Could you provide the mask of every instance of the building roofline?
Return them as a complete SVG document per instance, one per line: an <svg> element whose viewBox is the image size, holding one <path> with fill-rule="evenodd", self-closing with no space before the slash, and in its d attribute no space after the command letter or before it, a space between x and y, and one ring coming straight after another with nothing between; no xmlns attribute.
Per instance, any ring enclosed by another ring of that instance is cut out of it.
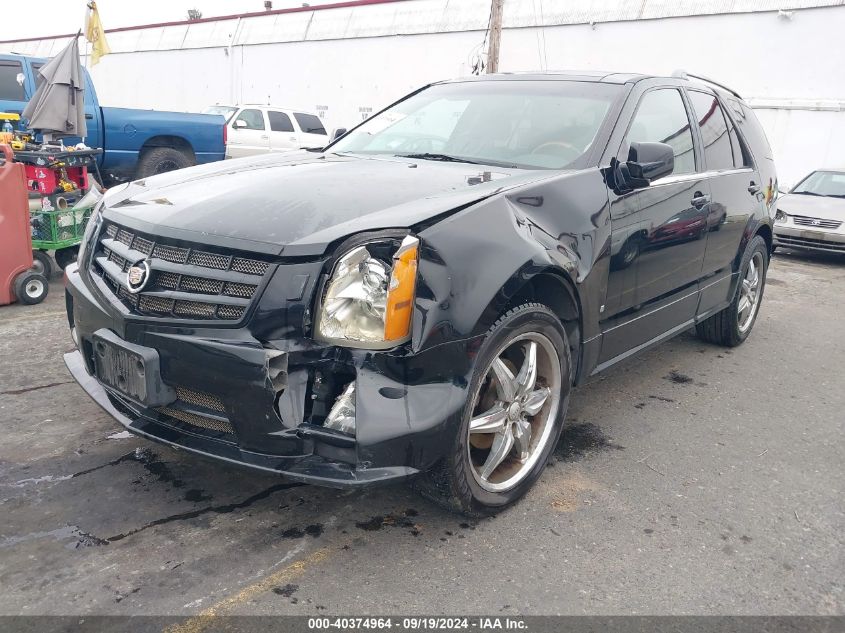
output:
<svg viewBox="0 0 845 633"><path fill-rule="evenodd" d="M183 20L121 27L105 30L106 34L154 28L160 28L173 26L197 24L273 15L278 15L364 6L387 4L410 1L408 0L347 0L314 6L304 6L227 15L223 16L216 16L194 20ZM0 40L0 44L5 44L67 38L73 37L77 33L66 33L68 34Z"/></svg>

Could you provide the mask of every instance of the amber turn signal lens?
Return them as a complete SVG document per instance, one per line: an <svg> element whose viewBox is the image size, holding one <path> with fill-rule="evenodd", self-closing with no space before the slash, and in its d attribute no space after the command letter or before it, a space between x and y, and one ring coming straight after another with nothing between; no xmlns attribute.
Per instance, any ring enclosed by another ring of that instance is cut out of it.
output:
<svg viewBox="0 0 845 633"><path fill-rule="evenodd" d="M419 248L419 239L409 236L403 240L402 244L393 259L393 267L388 292L385 319L384 337L386 341L393 341L405 338L410 334L418 264Z"/></svg>

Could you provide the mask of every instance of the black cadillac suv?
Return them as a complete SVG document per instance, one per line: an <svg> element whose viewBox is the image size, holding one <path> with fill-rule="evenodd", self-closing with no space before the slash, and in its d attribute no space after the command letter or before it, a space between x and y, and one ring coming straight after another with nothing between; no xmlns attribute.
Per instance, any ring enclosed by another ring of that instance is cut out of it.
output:
<svg viewBox="0 0 845 633"><path fill-rule="evenodd" d="M132 433L202 455L316 484L349 488L412 478L420 490L449 507L471 514L494 513L520 498L537 478L563 430L570 388L632 354L693 327L705 341L735 347L749 335L761 304L771 246L776 178L770 147L753 113L737 94L712 82L687 76L659 77L624 74L490 76L436 83L414 92L316 152L257 157L197 167L134 182L109 191L88 227L77 265L67 270L67 312L77 350L65 356L69 370L89 395Z"/></svg>

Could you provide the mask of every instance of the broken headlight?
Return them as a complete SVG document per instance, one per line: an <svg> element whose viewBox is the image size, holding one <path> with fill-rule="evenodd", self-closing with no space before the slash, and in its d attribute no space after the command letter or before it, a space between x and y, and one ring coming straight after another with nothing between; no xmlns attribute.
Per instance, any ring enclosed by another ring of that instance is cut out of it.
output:
<svg viewBox="0 0 845 633"><path fill-rule="evenodd" d="M387 348L403 342L410 336L419 251L419 239L407 235L393 255L384 255L386 245L380 242L369 243L352 249L338 260L326 285L317 320L317 337L322 340L354 347L371 348Z"/></svg>
<svg viewBox="0 0 845 633"><path fill-rule="evenodd" d="M102 219L102 214L105 204L101 199L95 206L90 216L87 221L86 227L83 233L83 237L79 245L77 256L77 261L82 268L86 263L86 259L90 242L93 240L93 236L99 232Z"/></svg>

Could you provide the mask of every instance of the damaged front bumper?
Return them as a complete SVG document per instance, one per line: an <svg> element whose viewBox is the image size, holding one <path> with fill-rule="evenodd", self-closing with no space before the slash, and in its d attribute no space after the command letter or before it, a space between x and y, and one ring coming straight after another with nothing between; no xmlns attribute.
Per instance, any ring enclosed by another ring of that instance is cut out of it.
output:
<svg viewBox="0 0 845 633"><path fill-rule="evenodd" d="M374 485L408 478L431 467L450 449L465 400L473 341L457 341L415 355L407 349L374 352L322 345L298 336L260 340L256 334L265 328L254 321L267 317L257 314L240 327L208 328L127 319L114 310L108 299L88 286L74 265L66 273L68 318L78 350L65 355L65 363L76 381L107 412L131 432L148 439L222 461L287 476L293 480L340 488ZM104 377L95 355L95 346L105 331L119 344L144 356L144 350L155 351L156 372L162 384L155 399L137 398ZM343 433L323 426L330 410L351 384L355 393L355 434Z"/></svg>

